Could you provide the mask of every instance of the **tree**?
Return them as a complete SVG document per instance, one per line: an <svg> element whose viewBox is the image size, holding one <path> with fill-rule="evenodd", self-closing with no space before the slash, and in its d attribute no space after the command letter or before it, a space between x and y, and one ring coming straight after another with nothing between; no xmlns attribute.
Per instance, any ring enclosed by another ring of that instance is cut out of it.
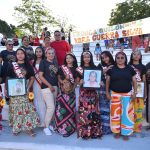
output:
<svg viewBox="0 0 150 150"><path fill-rule="evenodd" d="M150 1L148 0L126 0L125 2L119 3L117 4L115 9L112 9L111 14L111 18L109 20L109 25L113 25L118 24L129 22L141 19L148 17L150 17Z"/></svg>
<svg viewBox="0 0 150 150"><path fill-rule="evenodd" d="M11 37L15 32L15 26L11 25L12 24L8 25L8 23L0 19L0 33L7 35L9 37Z"/></svg>
<svg viewBox="0 0 150 150"><path fill-rule="evenodd" d="M34 33L38 31L41 31L44 25L45 26L47 24L56 24L57 22L53 16L49 14L51 13L50 12L44 5L40 0L22 0L22 3L18 6L13 9L15 9L15 13L14 15L17 19L19 23L19 25L18 27L23 29L27 29L32 33Z"/></svg>

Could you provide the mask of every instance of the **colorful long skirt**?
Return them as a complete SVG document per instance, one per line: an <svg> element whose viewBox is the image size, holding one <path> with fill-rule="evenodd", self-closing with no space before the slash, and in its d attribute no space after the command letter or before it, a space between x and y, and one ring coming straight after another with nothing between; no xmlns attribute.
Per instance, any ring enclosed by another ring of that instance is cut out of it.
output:
<svg viewBox="0 0 150 150"><path fill-rule="evenodd" d="M44 127L45 123L45 118L46 108L45 101L44 101L40 86L39 85L36 80L33 85L34 99L33 103L34 101L34 107L35 105L38 114L40 118L41 127Z"/></svg>
<svg viewBox="0 0 150 150"><path fill-rule="evenodd" d="M75 106L75 93L73 92L69 94L62 93L58 94L57 99L56 97L56 101L55 116L54 114L55 120L55 130L62 135L67 137L68 136L69 136L75 132L76 128L76 123Z"/></svg>
<svg viewBox="0 0 150 150"><path fill-rule="evenodd" d="M40 126L40 120L36 111L36 108L32 105L34 104L30 103L27 96L14 96L16 97L11 97L10 101L9 118L9 124L12 128L13 126L13 133L18 133L22 131L27 131L32 130L32 129L37 127Z"/></svg>
<svg viewBox="0 0 150 150"><path fill-rule="evenodd" d="M133 102L131 100L131 94L129 93L120 93L112 92L111 97L112 97L111 102L111 106L110 108L111 112L110 117L110 121L111 129L113 133L121 133L121 135L123 135L127 136L132 134L134 130L134 109Z"/></svg>
<svg viewBox="0 0 150 150"><path fill-rule="evenodd" d="M135 120L134 128L134 132L141 132L142 131L142 127L143 115L144 103L144 99L142 98L136 98L134 101L134 120L135 118L134 122Z"/></svg>
<svg viewBox="0 0 150 150"><path fill-rule="evenodd" d="M148 96L146 104L146 118L148 123L150 123L150 84L146 85L148 86L148 91L147 89Z"/></svg>
<svg viewBox="0 0 150 150"><path fill-rule="evenodd" d="M99 95L100 101L99 100L100 106L100 116L102 127L102 133L106 135L107 134L108 134L112 133L110 127L110 99L109 101L106 97L106 92L105 88L106 89L105 85L103 86L101 86Z"/></svg>
<svg viewBox="0 0 150 150"><path fill-rule="evenodd" d="M1 115L2 111L2 106L0 106L0 132L2 129L2 123L1 125L2 117L2 113Z"/></svg>
<svg viewBox="0 0 150 150"><path fill-rule="evenodd" d="M87 89L80 88L79 105L78 113L77 118L77 129L78 137L81 137L85 139L94 138L100 138L102 135L102 131L100 119L99 100L98 95L96 91L97 90Z"/></svg>

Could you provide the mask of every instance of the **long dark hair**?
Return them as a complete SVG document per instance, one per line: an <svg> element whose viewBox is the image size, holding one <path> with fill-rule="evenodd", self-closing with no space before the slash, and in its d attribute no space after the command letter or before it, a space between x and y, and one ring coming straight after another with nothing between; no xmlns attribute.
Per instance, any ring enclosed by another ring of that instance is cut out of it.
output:
<svg viewBox="0 0 150 150"><path fill-rule="evenodd" d="M113 64L114 66L115 62L112 55L109 51L103 51L100 56L101 60L102 67L103 65L104 67L109 65L105 63L102 58L102 55L104 55L108 57L109 57L109 62L112 66Z"/></svg>
<svg viewBox="0 0 150 150"><path fill-rule="evenodd" d="M117 54L116 52L115 59L115 65L117 65L116 60L117 56L120 54L124 56L125 58L125 65L127 65L127 55L123 52L118 52Z"/></svg>
<svg viewBox="0 0 150 150"><path fill-rule="evenodd" d="M33 64L34 68L37 60L37 58L36 53L37 49L41 49L42 53L42 61L45 57L45 54L43 48L42 50L42 46L41 48L40 46L36 48L35 51L35 56Z"/></svg>
<svg viewBox="0 0 150 150"><path fill-rule="evenodd" d="M70 53L68 53L65 57L64 61L64 65L68 66L67 65L66 58L68 55L72 57L73 59L73 67L77 68L78 67L77 60L74 54Z"/></svg>
<svg viewBox="0 0 150 150"><path fill-rule="evenodd" d="M91 52L89 51L84 51L83 53L82 51L81 58L81 67L84 67L84 63L83 58L84 54L88 53L90 56L90 64L89 62L90 67L95 67L95 65L93 61L93 56Z"/></svg>
<svg viewBox="0 0 150 150"><path fill-rule="evenodd" d="M19 47L16 51L16 63L18 61L17 57L17 53L18 51L22 51L24 54L25 58L24 59L24 63L27 69L29 64L30 65L29 61L27 57L27 55L24 49L20 47L20 49Z"/></svg>
<svg viewBox="0 0 150 150"><path fill-rule="evenodd" d="M139 60L139 64L142 64L142 55L140 51L139 50L135 50L135 51L131 53L129 64L129 65L133 65L133 56L135 52L138 52L140 54L141 58Z"/></svg>

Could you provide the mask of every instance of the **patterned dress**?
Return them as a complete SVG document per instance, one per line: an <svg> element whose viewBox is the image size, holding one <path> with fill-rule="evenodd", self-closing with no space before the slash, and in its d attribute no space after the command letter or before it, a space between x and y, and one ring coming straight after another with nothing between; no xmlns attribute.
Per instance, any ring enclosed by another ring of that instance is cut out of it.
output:
<svg viewBox="0 0 150 150"><path fill-rule="evenodd" d="M61 93L59 93L56 99L55 117L55 129L57 132L65 137L67 137L74 133L76 129L76 125L75 104L75 91L73 91L69 93L65 93L61 87ZM66 79L65 78L65 71L64 73L61 67L60 68L58 74L59 74L62 80ZM75 68L71 67L73 68L68 68L70 72L73 76L75 79ZM70 80L69 83L71 83Z"/></svg>
<svg viewBox="0 0 150 150"><path fill-rule="evenodd" d="M80 89L79 102L78 104L79 106L77 118L77 131L78 137L81 137L85 139L94 138L100 138L102 135L101 123L99 115L100 115L99 106L99 100L97 92L95 89L85 89L81 87ZM78 67L77 70L77 76L81 79L83 78L83 74L80 73L82 72L78 72Z"/></svg>
<svg viewBox="0 0 150 150"><path fill-rule="evenodd" d="M32 130L32 129L37 127L40 126L40 120L36 111L36 109L33 104L34 103L30 103L27 95L22 95L24 96L18 96L10 97L9 114L9 124L12 128L13 126L13 133L18 133L22 131L27 131ZM34 76L34 72L32 67L30 66L28 66L28 71L27 69L25 65L26 64L18 64L21 70L22 74L24 74L25 78L28 79L32 76ZM9 78L17 78L17 76L14 70L12 65L10 65L8 69L10 71L7 73Z"/></svg>

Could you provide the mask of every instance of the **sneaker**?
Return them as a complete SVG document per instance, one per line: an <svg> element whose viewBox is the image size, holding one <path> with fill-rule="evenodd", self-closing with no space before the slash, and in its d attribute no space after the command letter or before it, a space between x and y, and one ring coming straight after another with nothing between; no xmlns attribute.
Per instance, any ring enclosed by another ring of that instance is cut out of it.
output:
<svg viewBox="0 0 150 150"><path fill-rule="evenodd" d="M49 129L53 132L55 132L54 128L51 124L49 127Z"/></svg>
<svg viewBox="0 0 150 150"><path fill-rule="evenodd" d="M46 135L52 135L52 132L48 129L50 128L44 128L43 130Z"/></svg>

